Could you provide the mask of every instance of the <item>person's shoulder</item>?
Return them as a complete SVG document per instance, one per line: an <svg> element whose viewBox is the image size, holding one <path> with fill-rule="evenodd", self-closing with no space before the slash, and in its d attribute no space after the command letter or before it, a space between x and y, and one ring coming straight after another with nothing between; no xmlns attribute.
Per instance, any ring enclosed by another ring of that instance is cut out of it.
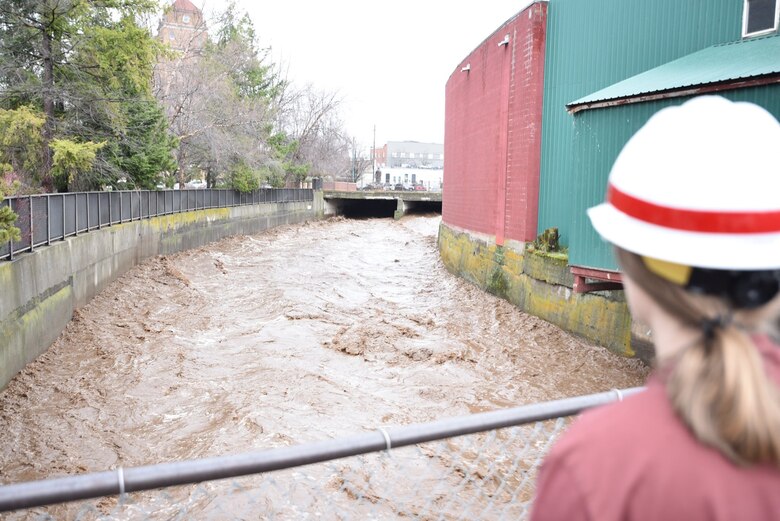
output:
<svg viewBox="0 0 780 521"><path fill-rule="evenodd" d="M663 386L657 382L651 382L646 389L619 402L586 411L573 421L571 425L554 446L549 457L575 467L599 466L613 455L634 453L638 447L644 448L642 452L649 454L672 438L686 437L687 433L668 402Z"/></svg>
<svg viewBox="0 0 780 521"><path fill-rule="evenodd" d="M598 512L598 519L620 519L630 495L616 491L634 478L623 479L634 473L636 465L645 467L649 462L644 460L646 456L655 451L635 450L650 442L658 417L665 414L664 407L665 395L659 385L650 387L619 402L589 410L579 416L558 439L543 462L539 477L539 483L541 503L535 507L536 519L597 519L593 514Z"/></svg>

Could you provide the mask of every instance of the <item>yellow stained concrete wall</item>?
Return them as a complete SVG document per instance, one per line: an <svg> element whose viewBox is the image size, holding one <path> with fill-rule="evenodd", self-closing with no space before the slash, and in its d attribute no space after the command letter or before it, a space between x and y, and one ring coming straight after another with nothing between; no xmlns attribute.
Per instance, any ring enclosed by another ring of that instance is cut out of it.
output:
<svg viewBox="0 0 780 521"><path fill-rule="evenodd" d="M201 246L228 236L257 233L279 225L296 223L322 218L324 212L322 194L315 191L315 201L291 203L273 203L191 211L124 223L68 238L28 253L20 254L12 261L0 263L0 390L27 364L46 351L71 319L74 309L84 305L107 285L142 260L160 254L167 254Z"/></svg>
<svg viewBox="0 0 780 521"><path fill-rule="evenodd" d="M623 356L637 356L649 363L652 356L648 340L632 333L632 321L622 292L601 292L581 294L572 292L573 280L565 256L527 251L521 243L496 246L494 238L455 228L442 223L439 230L438 244L441 257L447 269L489 292L505 299L527 312L557 325L566 330L582 336Z"/></svg>

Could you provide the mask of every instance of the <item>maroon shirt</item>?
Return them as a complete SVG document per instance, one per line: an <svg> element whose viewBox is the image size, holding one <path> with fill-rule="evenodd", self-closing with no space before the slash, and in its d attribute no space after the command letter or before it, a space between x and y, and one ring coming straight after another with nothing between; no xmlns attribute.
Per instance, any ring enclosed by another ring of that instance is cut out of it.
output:
<svg viewBox="0 0 780 521"><path fill-rule="evenodd" d="M647 390L621 402L586 412L572 425L556 444L542 466L537 483L537 494L530 517L533 521L556 520L574 521L579 520L609 521L626 520L748 520L753 521L780 520L780 469L766 465L747 467L736 466L715 450L699 443L674 413L659 379L651 377ZM774 381L780 383L780 351L765 340L756 340L768 373Z"/></svg>

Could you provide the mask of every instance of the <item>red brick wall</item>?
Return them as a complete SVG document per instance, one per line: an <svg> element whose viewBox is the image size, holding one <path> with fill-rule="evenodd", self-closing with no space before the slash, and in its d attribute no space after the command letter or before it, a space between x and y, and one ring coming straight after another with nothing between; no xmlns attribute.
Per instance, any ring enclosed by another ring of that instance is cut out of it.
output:
<svg viewBox="0 0 780 521"><path fill-rule="evenodd" d="M532 4L500 27L463 61L451 75L446 85L445 119L443 220L447 224L493 236L498 244L503 244L505 239L524 241L533 240L536 234L538 203L543 77L547 3L541 2ZM509 45L497 45L509 34ZM467 65L471 66L469 73L460 70Z"/></svg>
<svg viewBox="0 0 780 521"><path fill-rule="evenodd" d="M335 182L323 182L323 190L346 191L357 191L356 183L348 182L341 182L337 181Z"/></svg>

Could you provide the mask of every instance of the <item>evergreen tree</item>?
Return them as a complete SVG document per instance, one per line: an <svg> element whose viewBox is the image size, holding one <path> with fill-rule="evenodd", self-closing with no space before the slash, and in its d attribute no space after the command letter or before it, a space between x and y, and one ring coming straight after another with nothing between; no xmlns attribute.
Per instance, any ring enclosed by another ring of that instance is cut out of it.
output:
<svg viewBox="0 0 780 521"><path fill-rule="evenodd" d="M112 159L122 172L126 173L134 188L143 189L154 189L162 180L161 173L173 173L176 169L176 162L171 152L177 147L177 140L168 131L168 122L162 109L155 99L151 98L145 103L136 103L127 106L127 123L124 133L116 143L116 149L112 151Z"/></svg>
<svg viewBox="0 0 780 521"><path fill-rule="evenodd" d="M40 108L45 118L41 133L40 167L42 184L46 190L53 187L52 169L53 161L51 144L55 138L70 139L73 143L90 141L105 143L94 163L95 174L89 177L91 187L113 181L121 175L122 165L132 163L136 154L144 157L139 163L147 163L144 173L151 169L170 169L171 139L160 139L159 126L144 127L133 122L154 100L151 94L152 73L160 48L147 29L138 24L141 18L153 14L158 6L154 0L4 0L0 5L0 55L6 57L0 70L0 108L14 109L25 104ZM134 146L121 146L122 141L134 140ZM144 150L142 146L154 144L155 150ZM167 155L160 151L160 144L170 150ZM151 136L141 136L147 130Z"/></svg>

